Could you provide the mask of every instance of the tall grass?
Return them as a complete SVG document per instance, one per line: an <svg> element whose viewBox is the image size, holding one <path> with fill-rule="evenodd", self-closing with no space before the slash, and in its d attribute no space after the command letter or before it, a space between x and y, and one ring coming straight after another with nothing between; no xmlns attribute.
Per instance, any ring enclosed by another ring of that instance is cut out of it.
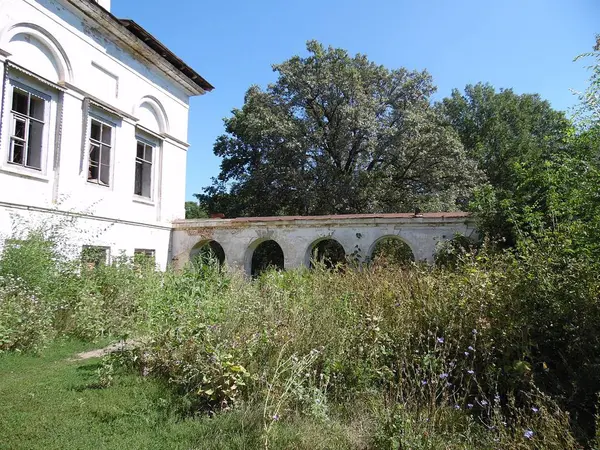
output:
<svg viewBox="0 0 600 450"><path fill-rule="evenodd" d="M549 243L533 244L518 254L484 251L459 256L456 262L439 267L376 265L360 270L328 270L318 265L314 270L269 271L251 282L240 274L219 270L217 263L199 264L182 271L159 273L147 264L136 264L124 258L94 270L60 260L46 240L31 235L29 245L5 249L0 264L0 351L39 349L55 336L66 335L93 339L101 336L136 337L139 347L117 358L145 375L165 379L181 400L181 412L188 415L225 414L235 409L259 411L263 446L274 447L274 430L295 423L314 423L315 430L334 429L342 448L577 448L594 440L596 402L599 389L600 276L595 263L577 255L565 255Z"/></svg>

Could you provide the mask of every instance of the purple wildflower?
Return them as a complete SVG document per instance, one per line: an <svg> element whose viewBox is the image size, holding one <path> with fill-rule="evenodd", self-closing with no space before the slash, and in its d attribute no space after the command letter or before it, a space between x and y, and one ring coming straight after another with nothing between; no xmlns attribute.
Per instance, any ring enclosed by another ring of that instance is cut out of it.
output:
<svg viewBox="0 0 600 450"><path fill-rule="evenodd" d="M455 409L459 410L460 409L460 405L456 404L454 406Z"/></svg>
<svg viewBox="0 0 600 450"><path fill-rule="evenodd" d="M478 332L476 329L473 329L472 332L475 336Z"/></svg>
<svg viewBox="0 0 600 450"><path fill-rule="evenodd" d="M474 351L475 350L471 345L470 347L469 345L468 350Z"/></svg>
<svg viewBox="0 0 600 450"><path fill-rule="evenodd" d="M467 406L468 410L469 409L473 408L474 405L470 403L468 403Z"/></svg>
<svg viewBox="0 0 600 450"><path fill-rule="evenodd" d="M468 370L467 373L471 375L473 375L475 373L474 370Z"/></svg>
<svg viewBox="0 0 600 450"><path fill-rule="evenodd" d="M468 357L470 353L466 351L465 350L464 355Z"/></svg>
<svg viewBox="0 0 600 450"><path fill-rule="evenodd" d="M524 437L528 439L531 439L533 437L534 433L532 430L526 430L524 433Z"/></svg>
<svg viewBox="0 0 600 450"><path fill-rule="evenodd" d="M278 421L280 417L278 414L274 414L276 415L272 415L274 416L272 417L273 421Z"/></svg>
<svg viewBox="0 0 600 450"><path fill-rule="evenodd" d="M443 373L440 375L440 379L444 379L448 378L448 373Z"/></svg>
<svg viewBox="0 0 600 450"><path fill-rule="evenodd" d="M438 343L444 343L444 338L442 337L438 337L437 340Z"/></svg>
<svg viewBox="0 0 600 450"><path fill-rule="evenodd" d="M427 385L427 380L422 380L421 383L423 385Z"/></svg>
<svg viewBox="0 0 600 450"><path fill-rule="evenodd" d="M531 408L531 410L535 413L536 413L540 410L538 408L534 406L534 407Z"/></svg>
<svg viewBox="0 0 600 450"><path fill-rule="evenodd" d="M487 406L488 404L489 403L485 400L483 400L479 403L483 406Z"/></svg>

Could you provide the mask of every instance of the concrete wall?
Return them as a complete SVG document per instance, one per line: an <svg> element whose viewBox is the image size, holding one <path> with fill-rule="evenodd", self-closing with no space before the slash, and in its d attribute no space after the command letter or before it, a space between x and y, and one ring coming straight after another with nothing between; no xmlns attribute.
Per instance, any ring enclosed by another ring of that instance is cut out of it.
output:
<svg viewBox="0 0 600 450"><path fill-rule="evenodd" d="M342 245L347 255L353 255L359 260L365 261L370 258L378 241L387 237L394 237L403 240L411 249L416 261L425 261L432 262L439 242L451 239L457 234L471 236L475 231L472 223L465 214L460 213L443 217L435 216L412 217L408 215L395 215L398 217L347 218L331 216L330 217L266 221L256 218L247 221L239 220L188 220L175 222L172 243L172 248L175 265L180 267L186 264L201 245L214 240L221 245L225 253L225 263L230 267L243 270L250 275L253 250L262 242L272 240L278 243L283 251L285 269L309 265L313 247L320 241L326 239L334 239Z"/></svg>
<svg viewBox="0 0 600 450"><path fill-rule="evenodd" d="M2 0L0 4L0 74L4 75L0 90L3 108L0 135L0 214L29 207L39 212L54 208L86 217L89 222L94 215L114 222L114 230L123 229L122 233L113 232L104 237L98 237L98 243L110 242L112 247L129 251L133 246L132 237L141 248L155 249L161 266L167 264L168 238L156 239L156 229L168 229L172 220L184 217L185 181L189 98L191 94L186 89L118 41L100 22L83 13L67 0ZM9 163L11 85L17 82L48 96L48 121L44 128L44 148L42 169L38 171ZM89 124L88 114L110 122L114 127L110 187L89 183L87 179ZM157 148L154 159L152 199L134 196L136 137L141 134L156 140ZM86 103L86 98L96 98L100 106ZM29 74L10 66L10 62L23 67ZM10 233L5 223L0 233Z"/></svg>

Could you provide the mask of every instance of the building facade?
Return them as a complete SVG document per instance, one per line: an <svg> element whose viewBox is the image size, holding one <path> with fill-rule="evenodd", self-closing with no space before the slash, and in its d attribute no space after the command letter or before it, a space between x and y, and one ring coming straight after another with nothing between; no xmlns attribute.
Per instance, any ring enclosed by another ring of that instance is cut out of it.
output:
<svg viewBox="0 0 600 450"><path fill-rule="evenodd" d="M189 98L213 90L211 85L133 21L118 19L110 13L110 0L1 0L0 5L0 196L0 234L5 238L15 237L26 228L57 222L57 227L68 227L68 238L75 252L93 249L107 259L116 255L152 254L162 269L169 262L172 222L184 218L185 184Z"/></svg>

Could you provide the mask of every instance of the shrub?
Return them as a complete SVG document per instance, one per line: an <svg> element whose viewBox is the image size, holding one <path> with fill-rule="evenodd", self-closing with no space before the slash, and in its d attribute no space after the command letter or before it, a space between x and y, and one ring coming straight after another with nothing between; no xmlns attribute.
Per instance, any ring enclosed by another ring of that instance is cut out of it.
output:
<svg viewBox="0 0 600 450"><path fill-rule="evenodd" d="M15 279L9 276L0 276L0 353L7 351L37 351L55 335L55 331L53 327L53 320L54 312L48 304L40 300L38 293L28 289L20 279Z"/></svg>

